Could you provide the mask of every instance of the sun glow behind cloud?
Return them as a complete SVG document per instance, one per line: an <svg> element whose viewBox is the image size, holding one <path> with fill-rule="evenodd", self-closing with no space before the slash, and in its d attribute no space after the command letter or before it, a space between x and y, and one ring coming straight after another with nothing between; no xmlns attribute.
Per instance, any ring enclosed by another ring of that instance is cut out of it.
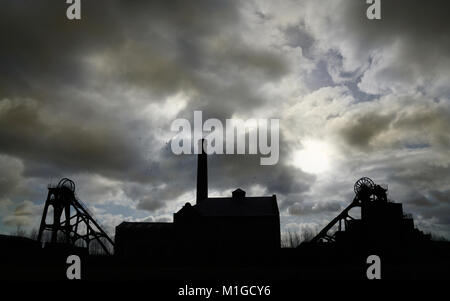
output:
<svg viewBox="0 0 450 301"><path fill-rule="evenodd" d="M331 165L330 163L331 147L326 143L321 141L308 139L303 142L304 148L298 151L294 152L293 161L294 166L299 168L306 172L316 174L322 173L330 170Z"/></svg>

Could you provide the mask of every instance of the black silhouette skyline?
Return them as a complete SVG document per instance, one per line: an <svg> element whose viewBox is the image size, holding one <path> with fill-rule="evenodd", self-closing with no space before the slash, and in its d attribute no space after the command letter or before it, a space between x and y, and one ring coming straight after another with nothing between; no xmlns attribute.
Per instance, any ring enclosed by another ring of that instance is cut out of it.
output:
<svg viewBox="0 0 450 301"><path fill-rule="evenodd" d="M240 253L267 255L254 249L283 249L275 256L278 266L287 268L285 277L302 270L300 278L320 278L319 269L305 268L309 263L359 260L380 245L388 261L396 263L393 244L405 255L412 240L419 245L406 261L444 260L445 240L450 240L450 76L449 1L383 0L381 20L367 20L365 0L236 1L208 0L140 1L112 0L83 1L81 20L67 20L65 1L46 0L28 1L3 0L0 19L0 244L9 246L1 250L12 257L31 253L36 258L60 259L76 245L76 252L95 263L95 279L107 272L99 267L111 260L116 272L131 276L132 270L122 270L128 259L115 256L97 257L98 253L124 253L121 238L159 254L148 258L147 266L184 261L183 255L164 262L161 257L187 249L180 236L204 241L208 262L217 264L215 253L222 255L224 238ZM175 155L170 146L177 133L171 130L172 121L182 118L193 124L193 111L202 111L203 120L215 118L223 123L229 119L280 119L279 162L272 166L261 166L259 155L211 155L207 174L205 156ZM80 227L90 229L88 235L76 234L63 219L74 213ZM59 225L51 226L46 222L55 212L44 209L53 204L62 215ZM251 217L261 225L253 229L247 224ZM350 189L359 180L363 191ZM367 241L368 237L379 237L380 244ZM199 257L198 242L190 252ZM365 246L353 252L346 246ZM252 232L255 241L242 239ZM346 232L333 232L340 226ZM53 228L63 231L52 235ZM89 252L82 248L90 243Z"/></svg>
<svg viewBox="0 0 450 301"><path fill-rule="evenodd" d="M38 236L35 240L18 236L0 236L0 263L7 275L15 279L33 279L20 273L26 271L27 276L39 272L44 279L53 280L64 279L64 269L65 257L75 255L81 257L83 262L83 279L92 280L157 280L206 279L204 272L208 269L208 279L252 279L263 276L266 280L333 279L338 274L345 279L364 279L365 257L375 254L383 259L383 279L445 279L450 261L449 254L450 242L435 241L415 227L413 219L402 211L402 203L396 203L387 198L387 190L366 177L359 179L354 186L355 198L344 210L316 235L297 246L281 248L280 219L276 195L265 197L246 197L246 192L238 188L233 192L232 197L208 198L207 157L203 151L198 155L197 174L197 197L194 204L187 203L174 214L173 223L150 222L122 222L116 229L113 242L96 221L95 217L76 196L74 182L66 178L61 179L57 186L48 186L48 196L44 207ZM352 216L355 208L359 208L359 219ZM243 268L247 269L243 275L239 270Z"/></svg>

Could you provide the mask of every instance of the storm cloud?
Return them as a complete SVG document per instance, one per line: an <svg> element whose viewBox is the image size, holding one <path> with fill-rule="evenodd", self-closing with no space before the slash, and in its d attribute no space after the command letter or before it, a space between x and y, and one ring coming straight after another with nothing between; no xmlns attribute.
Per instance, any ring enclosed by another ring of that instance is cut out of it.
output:
<svg viewBox="0 0 450 301"><path fill-rule="evenodd" d="M209 190L211 195L228 195L238 186L251 195L277 195L283 223L320 226L352 200L352 184L360 177L369 175L375 182L389 184L390 198L404 203L405 211L411 212L423 229L449 237L450 145L450 26L448 1L382 1L382 20L370 21L365 17L365 1L239 1L83 1L81 21L67 21L65 0L5 0L0 11L0 142L0 231L13 231L17 225L34 228L45 198L47 184L65 176L75 180L78 194L110 230L123 220L167 220L182 204L195 199L195 155L175 156L170 149L170 142L176 133L170 132L170 123L177 118L192 120L194 110L202 110L204 119L251 118L280 118L280 160L276 166L259 166L259 156L213 155L209 157Z"/></svg>

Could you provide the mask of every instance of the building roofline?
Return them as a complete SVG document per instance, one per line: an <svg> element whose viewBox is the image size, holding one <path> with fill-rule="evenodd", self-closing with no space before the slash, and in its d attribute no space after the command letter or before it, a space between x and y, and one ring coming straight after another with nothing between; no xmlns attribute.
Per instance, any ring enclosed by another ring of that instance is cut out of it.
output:
<svg viewBox="0 0 450 301"><path fill-rule="evenodd" d="M131 224L136 224L134 225L142 224L149 225L147 224L158 225L167 225L174 224L171 222L133 222L123 221L123 222L116 226L116 228L124 225Z"/></svg>

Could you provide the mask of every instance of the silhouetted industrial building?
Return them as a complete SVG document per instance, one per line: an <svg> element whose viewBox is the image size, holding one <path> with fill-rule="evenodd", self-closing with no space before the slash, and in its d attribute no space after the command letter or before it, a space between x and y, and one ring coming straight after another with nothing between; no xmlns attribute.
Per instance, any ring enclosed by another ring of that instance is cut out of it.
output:
<svg viewBox="0 0 450 301"><path fill-rule="evenodd" d="M375 184L371 179L364 177L357 181L354 188L355 196L351 204L346 208L321 231L311 242L335 242L341 245L348 246L372 246L384 249L393 246L417 242L430 239L430 235L426 235L421 231L415 228L411 215L405 214L401 203L395 203L387 199L387 189ZM359 219L352 217L349 213L351 209L359 206L360 210L361 218ZM335 231L331 231L334 227Z"/></svg>
<svg viewBox="0 0 450 301"><path fill-rule="evenodd" d="M115 242L115 254L126 257L131 258L135 256L140 256L144 254L150 256L164 256L170 254L175 246L173 241L174 237L174 223L143 222L123 222L116 227Z"/></svg>
<svg viewBox="0 0 450 301"><path fill-rule="evenodd" d="M245 191L238 189L232 192L232 197L208 197L207 154L203 152L198 155L197 186L197 195L196 204L186 203L178 212L174 213L173 223L136 223L124 222L116 227L115 246L115 253L121 257L161 255L166 256L183 254L201 258L216 258L222 254L226 254L229 258L235 255L242 259L248 256L254 256L258 250L264 250L265 255L276 252L280 247L280 221L277 200L275 195L264 197L247 197Z"/></svg>

